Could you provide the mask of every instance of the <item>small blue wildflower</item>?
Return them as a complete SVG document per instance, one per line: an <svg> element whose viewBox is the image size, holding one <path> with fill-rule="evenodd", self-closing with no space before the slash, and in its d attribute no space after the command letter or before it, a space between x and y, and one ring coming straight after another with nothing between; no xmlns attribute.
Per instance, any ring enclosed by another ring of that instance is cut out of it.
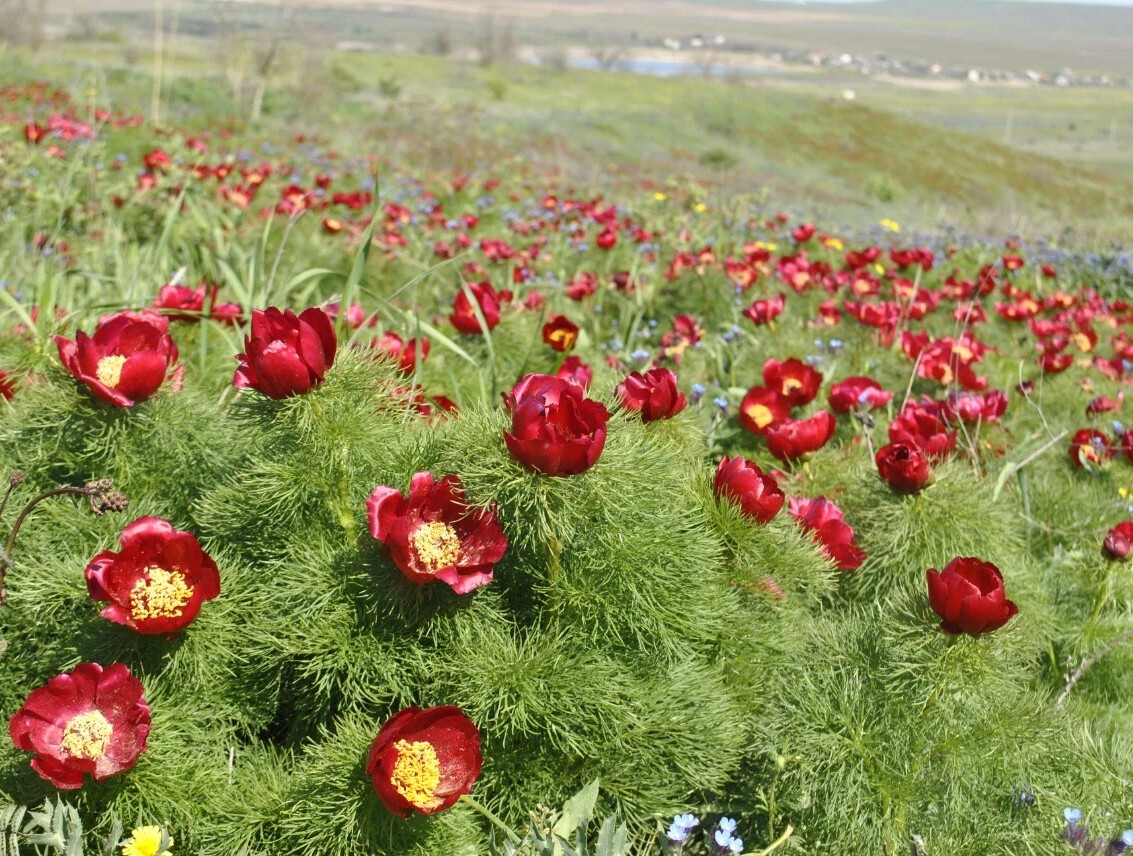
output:
<svg viewBox="0 0 1133 856"><path fill-rule="evenodd" d="M730 343L736 339L737 333L733 331L729 330L720 335L723 341Z"/></svg>
<svg viewBox="0 0 1133 856"><path fill-rule="evenodd" d="M699 400L707 391L705 385L698 383L693 383L691 390L693 396L694 402Z"/></svg>
<svg viewBox="0 0 1133 856"><path fill-rule="evenodd" d="M1068 824L1074 825L1081 820L1082 814L1081 810L1076 808L1063 808L1063 814L1064 818Z"/></svg>
<svg viewBox="0 0 1133 856"><path fill-rule="evenodd" d="M844 343L839 339L832 339L829 341L829 345L832 350L838 350L842 348Z"/></svg>
<svg viewBox="0 0 1133 856"><path fill-rule="evenodd" d="M729 834L735 831L737 824L736 820L726 817L722 817L718 823L719 829Z"/></svg>
<svg viewBox="0 0 1133 856"><path fill-rule="evenodd" d="M614 338L609 342L609 346L611 350L618 351L623 350L624 344L620 338Z"/></svg>
<svg viewBox="0 0 1133 856"><path fill-rule="evenodd" d="M651 353L647 350L641 349L637 349L632 352L630 356L632 360L638 363L642 363L649 359Z"/></svg>
<svg viewBox="0 0 1133 856"><path fill-rule="evenodd" d="M726 413L728 408L728 402L726 398L721 396L719 396L714 399L714 403L722 412Z"/></svg>
<svg viewBox="0 0 1133 856"><path fill-rule="evenodd" d="M1119 435L1123 435L1126 431L1124 424L1118 420L1114 420L1112 424L1114 432Z"/></svg>
<svg viewBox="0 0 1133 856"><path fill-rule="evenodd" d="M1128 847L1133 847L1133 829L1127 829L1122 834L1120 838L1121 842Z"/></svg>

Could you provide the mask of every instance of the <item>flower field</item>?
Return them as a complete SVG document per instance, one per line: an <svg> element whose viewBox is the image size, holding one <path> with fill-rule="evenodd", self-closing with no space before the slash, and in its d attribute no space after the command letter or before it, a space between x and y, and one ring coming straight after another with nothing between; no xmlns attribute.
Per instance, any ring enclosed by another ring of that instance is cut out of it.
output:
<svg viewBox="0 0 1133 856"><path fill-rule="evenodd" d="M841 230L746 198L721 199L651 174L590 187L488 160L469 172L435 170L310 135L175 118L159 127L48 82L0 87L0 445L8 485L0 511L0 707L11 735L0 750L0 852L348 856L848 854L1120 854L1133 847L1133 435L1123 428L1125 387L1133 375L1133 267L1128 252L1079 250L1008 235L911 234L894 220Z"/></svg>

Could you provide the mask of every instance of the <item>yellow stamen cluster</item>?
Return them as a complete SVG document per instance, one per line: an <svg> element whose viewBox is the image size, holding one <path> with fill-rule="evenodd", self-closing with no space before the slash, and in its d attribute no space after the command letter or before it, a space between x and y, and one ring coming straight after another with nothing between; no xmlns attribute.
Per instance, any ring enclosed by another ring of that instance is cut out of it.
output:
<svg viewBox="0 0 1133 856"><path fill-rule="evenodd" d="M435 749L432 744L426 741L416 741L411 743L400 739L395 745L398 755L391 777L391 783L400 795L413 805L422 809L434 808L443 802L434 795L440 783L440 763Z"/></svg>
<svg viewBox="0 0 1133 856"><path fill-rule="evenodd" d="M145 826L133 829L130 839L122 845L123 856L172 856L171 851L166 850L159 854L163 836L163 829L158 826ZM171 847L174 843L171 836L167 841Z"/></svg>
<svg viewBox="0 0 1133 856"><path fill-rule="evenodd" d="M461 545L459 537L452 525L439 521L424 523L415 529L411 538L414 549L420 562L432 573L455 564L458 558Z"/></svg>
<svg viewBox="0 0 1133 856"><path fill-rule="evenodd" d="M793 391L803 387L802 381L796 378L791 377L783 379L782 389L784 394L788 394Z"/></svg>
<svg viewBox="0 0 1133 856"><path fill-rule="evenodd" d="M173 618L180 617L186 604L192 599L193 587L188 585L183 574L156 566L145 568L145 577L136 582L131 592L130 599L131 614L135 620L158 618Z"/></svg>
<svg viewBox="0 0 1133 856"><path fill-rule="evenodd" d="M96 368L96 375L99 382L111 389L116 388L120 382L123 367L127 359L124 355L109 355L100 359Z"/></svg>
<svg viewBox="0 0 1133 856"><path fill-rule="evenodd" d="M767 406L760 404L755 404L748 409L748 413L757 427L761 428L765 427L775 420L771 411Z"/></svg>
<svg viewBox="0 0 1133 856"><path fill-rule="evenodd" d="M113 727L101 712L96 709L71 718L64 728L60 746L73 757L89 760L95 760L104 756L108 749L113 731Z"/></svg>

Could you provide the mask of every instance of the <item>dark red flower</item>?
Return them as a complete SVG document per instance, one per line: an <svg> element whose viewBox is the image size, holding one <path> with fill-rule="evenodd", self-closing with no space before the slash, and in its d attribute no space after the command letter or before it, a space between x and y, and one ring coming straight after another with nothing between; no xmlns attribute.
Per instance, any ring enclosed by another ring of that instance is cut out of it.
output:
<svg viewBox="0 0 1133 856"><path fill-rule="evenodd" d="M572 349L578 336L579 327L563 315L554 315L542 328L542 335L544 343L548 345L554 350L561 353Z"/></svg>
<svg viewBox="0 0 1133 856"><path fill-rule="evenodd" d="M954 450L956 443L956 432L951 430L943 418L941 405L925 397L920 401L910 401L905 404L898 416L889 426L888 433L890 442L902 442L914 445L933 461L940 461Z"/></svg>
<svg viewBox="0 0 1133 856"><path fill-rule="evenodd" d="M727 499L739 505L744 515L761 524L766 524L778 514L786 498L772 474L764 473L755 463L738 456L730 458L725 456L718 466L715 477L714 489L717 499Z"/></svg>
<svg viewBox="0 0 1133 856"><path fill-rule="evenodd" d="M1121 560L1127 558L1133 550L1133 521L1123 521L1110 529L1103 542L1103 548L1106 555L1113 559Z"/></svg>
<svg viewBox="0 0 1133 856"><path fill-rule="evenodd" d="M17 386L17 381L6 371L0 369L0 395L6 400L11 400L16 392Z"/></svg>
<svg viewBox="0 0 1133 856"><path fill-rule="evenodd" d="M593 369L576 356L572 355L567 357L560 366L555 376L581 387L584 391L588 389L593 377Z"/></svg>
<svg viewBox="0 0 1133 856"><path fill-rule="evenodd" d="M954 423L961 421L968 423L996 422L1006 410L1008 403L1007 397L1002 391L992 390L982 394L968 391L952 390L941 403L941 413L945 418Z"/></svg>
<svg viewBox="0 0 1133 856"><path fill-rule="evenodd" d="M794 406L803 406L815 398L824 376L807 364L793 357L782 362L773 358L766 361L763 370L764 385L782 394Z"/></svg>
<svg viewBox="0 0 1133 856"><path fill-rule="evenodd" d="M150 709L143 696L144 688L124 664L118 663L106 668L94 663L82 663L70 672L61 673L30 693L23 705L11 718L9 728L11 739L17 749L36 753L30 765L41 777L59 789L70 790L81 788L86 774L101 782L132 767L145 750L151 722Z"/></svg>
<svg viewBox="0 0 1133 856"><path fill-rule="evenodd" d="M764 432L769 452L777 458L784 461L789 461L818 450L828 442L835 432L836 418L826 410L820 410L807 419L795 420L789 419L772 425Z"/></svg>
<svg viewBox="0 0 1133 856"><path fill-rule="evenodd" d="M91 338L80 330L73 342L61 336L54 337L64 367L102 401L121 407L131 407L153 395L164 381L171 365L177 361L177 347L167 333L147 321L120 314L102 320Z"/></svg>
<svg viewBox="0 0 1133 856"><path fill-rule="evenodd" d="M1077 431L1071 438L1069 451L1070 459L1076 467L1091 466L1097 467L1114 455L1113 443L1103 432L1084 428Z"/></svg>
<svg viewBox="0 0 1133 856"><path fill-rule="evenodd" d="M468 295L470 291L483 316L488 331L494 329L500 321L500 309L503 296L495 290L489 282L469 283L457 293L453 301L453 312L448 319L459 332L470 335L482 334L481 325Z"/></svg>
<svg viewBox="0 0 1133 856"><path fill-rule="evenodd" d="M603 404L585 397L583 390L571 382L549 375L531 374L521 379L512 391L504 396L505 404L512 417L511 431L504 433L505 442L513 457L530 470L552 476L574 475L584 472L597 462L606 441L606 427L610 414Z"/></svg>
<svg viewBox="0 0 1133 856"><path fill-rule="evenodd" d="M327 371L333 364L338 342L331 320L322 309L311 307L297 317L293 311L271 308L253 311L251 333L245 339L245 352L237 357L240 363L232 382L239 388L253 388L270 398L277 400L304 393L321 384Z"/></svg>
<svg viewBox="0 0 1133 856"><path fill-rule="evenodd" d="M172 319L186 321L199 321L204 309L206 294L206 285L202 284L199 288L194 289L187 286L177 285L166 285L160 288L152 304L153 308L161 311Z"/></svg>
<svg viewBox="0 0 1133 856"><path fill-rule="evenodd" d="M841 570L852 570L860 567L867 557L866 553L860 549L855 540L853 529L844 521L841 509L833 501L821 496L816 498L791 497L788 502L788 512L805 529L811 532L813 541L820 546L824 554Z"/></svg>
<svg viewBox="0 0 1133 856"><path fill-rule="evenodd" d="M617 394L623 408L640 412L642 422L648 423L663 419L672 418L685 409L687 402L685 395L678 390L676 376L669 368L655 368L643 374L634 371L617 387Z"/></svg>
<svg viewBox="0 0 1133 856"><path fill-rule="evenodd" d="M940 627L943 631L953 635L964 633L975 635L996 630L1006 624L1017 612L1017 606L1006 598L1002 574L994 564L975 558L956 557L941 571L927 569L926 576L930 606L942 620Z"/></svg>
<svg viewBox="0 0 1133 856"><path fill-rule="evenodd" d="M757 325L765 325L779 316L784 310L786 295L781 293L777 297L768 299L756 299L742 314Z"/></svg>
<svg viewBox="0 0 1133 856"><path fill-rule="evenodd" d="M887 444L876 452L875 461L879 475L896 493L916 493L928 484L932 475L929 462L925 456L915 445L900 442Z"/></svg>
<svg viewBox="0 0 1133 856"><path fill-rule="evenodd" d="M376 487L367 501L370 534L385 545L390 558L407 579L421 586L439 579L459 594L465 594L492 581L495 564L503 558L509 543L500 527L494 509L472 509L467 506L461 480L455 475L444 476L438 484L430 472L418 472L413 476L407 498L391 486Z"/></svg>
<svg viewBox="0 0 1133 856"><path fill-rule="evenodd" d="M427 337L415 338L404 341L398 334L391 332L387 332L379 339L372 340L371 347L386 354L397 363L401 373L407 376L414 374L419 357L422 362L428 356L430 349L430 343Z"/></svg>
<svg viewBox="0 0 1133 856"><path fill-rule="evenodd" d="M742 427L755 434L762 435L772 426L788 420L790 416L790 402L777 391L756 385L746 393L739 406L738 419Z"/></svg>
<svg viewBox="0 0 1133 856"><path fill-rule="evenodd" d="M482 762L479 731L457 706L444 706L425 709L413 707L402 710L383 725L369 750L366 769L376 793L388 810L398 817L405 818L412 812L430 815L449 809L465 794L469 794L480 773Z"/></svg>
<svg viewBox="0 0 1133 856"><path fill-rule="evenodd" d="M93 558L84 571L88 589L92 600L111 603L101 611L102 617L147 635L176 633L194 621L204 601L216 598L220 592L220 578L216 563L203 551L193 533L175 529L168 521L153 517L143 517L128 525L120 535L120 552L104 551Z"/></svg>
<svg viewBox="0 0 1133 856"><path fill-rule="evenodd" d="M876 380L863 376L851 376L836 383L831 387L828 399L831 409L837 413L849 413L861 410L875 410L887 404L893 397L893 393L886 390Z"/></svg>

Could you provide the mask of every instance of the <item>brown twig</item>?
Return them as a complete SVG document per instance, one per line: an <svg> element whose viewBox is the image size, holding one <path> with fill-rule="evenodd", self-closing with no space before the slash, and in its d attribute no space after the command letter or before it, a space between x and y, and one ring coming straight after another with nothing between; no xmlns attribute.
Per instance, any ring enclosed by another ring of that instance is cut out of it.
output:
<svg viewBox="0 0 1133 856"><path fill-rule="evenodd" d="M1130 628L1107 644L1095 654L1083 661L1070 677L1055 703L1054 709L1055 713L1062 708L1074 687L1083 677L1086 671L1126 641L1133 639L1133 628Z"/></svg>
<svg viewBox="0 0 1133 856"><path fill-rule="evenodd" d="M63 495L80 495L89 497L93 512L100 515L108 511L121 511L126 509L129 503L125 496L113 489L112 482L108 479L100 479L87 483L84 487L63 486L47 490L34 498L23 508L12 527L4 549L0 554L0 606L5 603L7 594L4 585L6 574L12 563L12 555L18 534L25 520L38 504L51 497Z"/></svg>

